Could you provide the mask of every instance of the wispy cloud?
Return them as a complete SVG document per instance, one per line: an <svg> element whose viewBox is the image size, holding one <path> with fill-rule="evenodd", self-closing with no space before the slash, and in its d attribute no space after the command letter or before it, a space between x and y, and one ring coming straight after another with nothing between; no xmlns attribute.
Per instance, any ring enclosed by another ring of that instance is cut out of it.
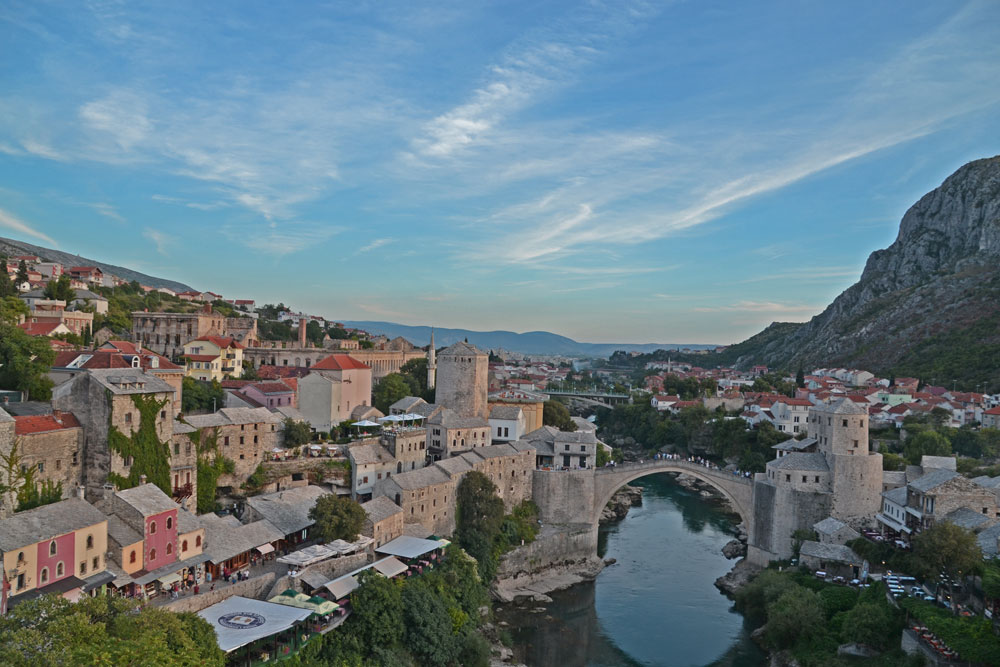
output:
<svg viewBox="0 0 1000 667"><path fill-rule="evenodd" d="M819 306L803 304L792 304L776 302L744 300L726 306L704 307L695 307L693 311L706 313L717 312L738 312L761 313L793 315L807 315L819 313L826 306Z"/></svg>
<svg viewBox="0 0 1000 667"><path fill-rule="evenodd" d="M98 213L117 222L123 223L127 221L117 210L113 205L106 203L93 203L89 205Z"/></svg>
<svg viewBox="0 0 1000 667"><path fill-rule="evenodd" d="M18 233L27 235L42 240L55 247L59 247L54 239L39 231L7 211L0 209L0 226L13 230Z"/></svg>
<svg viewBox="0 0 1000 667"><path fill-rule="evenodd" d="M357 253L366 253L372 251L376 249L384 246L393 242L393 239L389 238L379 238L381 239L376 239L364 246L358 249Z"/></svg>
<svg viewBox="0 0 1000 667"><path fill-rule="evenodd" d="M143 230L143 236L153 242L159 254L166 256L169 245L172 243L172 239L166 234L158 230L148 227Z"/></svg>

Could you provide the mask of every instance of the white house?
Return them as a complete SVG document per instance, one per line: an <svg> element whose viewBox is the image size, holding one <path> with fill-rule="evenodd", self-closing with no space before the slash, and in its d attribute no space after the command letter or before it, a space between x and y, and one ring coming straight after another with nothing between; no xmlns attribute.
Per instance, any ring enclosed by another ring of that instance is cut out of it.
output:
<svg viewBox="0 0 1000 667"><path fill-rule="evenodd" d="M663 395L654 395L651 399L651 404L657 411L668 411L675 404L681 400L679 396Z"/></svg>
<svg viewBox="0 0 1000 667"><path fill-rule="evenodd" d="M496 405L491 409L488 421L492 437L493 444L501 442L518 441L524 435L526 427L526 420L521 408L517 406L505 405Z"/></svg>

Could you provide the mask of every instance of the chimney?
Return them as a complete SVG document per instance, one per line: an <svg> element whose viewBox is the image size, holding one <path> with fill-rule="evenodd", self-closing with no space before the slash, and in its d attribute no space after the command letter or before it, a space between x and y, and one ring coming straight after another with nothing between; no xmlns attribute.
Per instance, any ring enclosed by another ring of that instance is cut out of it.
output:
<svg viewBox="0 0 1000 667"><path fill-rule="evenodd" d="M145 474L141 474L139 480L139 484L144 486L147 482L147 477Z"/></svg>
<svg viewBox="0 0 1000 667"><path fill-rule="evenodd" d="M307 321L304 317L299 319L299 348L306 348L306 335Z"/></svg>
<svg viewBox="0 0 1000 667"><path fill-rule="evenodd" d="M77 487L76 492L77 497L81 499L85 499L85 487L81 485Z"/></svg>

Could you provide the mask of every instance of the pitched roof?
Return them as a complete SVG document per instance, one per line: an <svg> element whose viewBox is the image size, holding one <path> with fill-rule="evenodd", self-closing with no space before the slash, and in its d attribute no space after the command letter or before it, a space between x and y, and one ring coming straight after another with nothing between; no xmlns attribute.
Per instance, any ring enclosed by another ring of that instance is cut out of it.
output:
<svg viewBox="0 0 1000 667"><path fill-rule="evenodd" d="M391 480L395 482L400 488L408 490L414 490L433 485L450 482L451 478L449 474L435 465L423 468L405 472L398 474L392 476Z"/></svg>
<svg viewBox="0 0 1000 667"><path fill-rule="evenodd" d="M236 349L244 349L244 346L231 337L223 337L211 335L206 335L194 339L197 341L211 342L221 349L233 348Z"/></svg>
<svg viewBox="0 0 1000 667"><path fill-rule="evenodd" d="M115 369L92 369L86 374L99 384L116 394L167 393L174 393L174 388L159 378L136 369L130 371ZM81 376L73 379L78 380Z"/></svg>
<svg viewBox="0 0 1000 667"><path fill-rule="evenodd" d="M373 523L377 523L397 514L402 513L402 508L398 506L387 497L383 496L379 496L361 505L368 517Z"/></svg>
<svg viewBox="0 0 1000 667"><path fill-rule="evenodd" d="M282 532L282 537L311 526L314 522L308 515L310 510L314 507L318 499L329 493L318 486L309 485L264 495L250 497L246 501L248 505Z"/></svg>
<svg viewBox="0 0 1000 667"><path fill-rule="evenodd" d="M449 408L445 408L428 419L426 423L434 425L439 425L445 428L471 428L488 427L488 421L478 416L464 416Z"/></svg>
<svg viewBox="0 0 1000 667"><path fill-rule="evenodd" d="M499 420L517 420L523 413L520 407L508 405L494 405L491 410L489 416L490 419Z"/></svg>
<svg viewBox="0 0 1000 667"><path fill-rule="evenodd" d="M437 353L438 357L447 356L481 356L485 357L489 355L474 346L466 342L461 341L455 343L441 351Z"/></svg>
<svg viewBox="0 0 1000 667"><path fill-rule="evenodd" d="M816 558L821 560L860 565L863 559L851 549L845 545L825 544L813 541L804 541L801 546L800 555Z"/></svg>
<svg viewBox="0 0 1000 667"><path fill-rule="evenodd" d="M926 470L935 469L957 470L957 458L953 456L936 456L922 455L920 464L922 468Z"/></svg>
<svg viewBox="0 0 1000 667"><path fill-rule="evenodd" d="M148 483L116 492L115 496L135 509L144 516L152 515L173 509L178 509L179 505L168 496L157 486L151 483Z"/></svg>
<svg viewBox="0 0 1000 667"><path fill-rule="evenodd" d="M829 470L828 464L823 454L819 453L815 453L793 452L782 457L772 464L772 468L782 470L809 471L824 472Z"/></svg>
<svg viewBox="0 0 1000 667"><path fill-rule="evenodd" d="M351 460L354 465L367 465L381 463L386 463L394 461L393 457L386 448L379 444L371 443L358 445L348 448L348 454Z"/></svg>
<svg viewBox="0 0 1000 667"><path fill-rule="evenodd" d="M253 388L264 394L279 394L292 393L293 391L290 387L282 382L254 382L252 384Z"/></svg>
<svg viewBox="0 0 1000 667"><path fill-rule="evenodd" d="M82 499L73 498L17 513L0 521L0 551L11 551L103 522L107 518L96 508Z"/></svg>
<svg viewBox="0 0 1000 667"><path fill-rule="evenodd" d="M108 516L108 536L121 547L125 547L143 541L143 536L137 531L130 526L122 519L118 516L113 514Z"/></svg>
<svg viewBox="0 0 1000 667"><path fill-rule="evenodd" d="M391 405L389 407L390 412L397 410L404 412L411 412L416 406L427 403L423 398L411 396L407 396L400 399Z"/></svg>
<svg viewBox="0 0 1000 667"><path fill-rule="evenodd" d="M976 532L995 523L995 520L968 507L960 507L945 515L943 519L963 528Z"/></svg>
<svg viewBox="0 0 1000 667"><path fill-rule="evenodd" d="M905 506L907 502L907 489L905 486L901 486L882 493L881 495L885 498L899 506Z"/></svg>
<svg viewBox="0 0 1000 667"><path fill-rule="evenodd" d="M801 440L797 440L792 438L772 446L773 449L785 451L800 451L819 444L816 438L807 437Z"/></svg>
<svg viewBox="0 0 1000 667"><path fill-rule="evenodd" d="M827 517L827 518L813 525L814 530L818 533L829 535L833 534L847 526L845 523L833 517Z"/></svg>
<svg viewBox="0 0 1000 667"><path fill-rule="evenodd" d="M370 367L347 354L331 354L311 366L309 370L339 370L370 369Z"/></svg>
<svg viewBox="0 0 1000 667"><path fill-rule="evenodd" d="M205 515L202 519L205 525L206 533L206 551L210 556L209 560L216 565L233 557L251 550L257 547L283 539L286 534L266 520L259 520L246 525L231 526L227 522L218 520L214 515Z"/></svg>
<svg viewBox="0 0 1000 667"><path fill-rule="evenodd" d="M919 492L927 492L959 476L957 472L953 470L943 469L933 469L921 477L909 483L909 488Z"/></svg>
<svg viewBox="0 0 1000 667"><path fill-rule="evenodd" d="M33 323L29 322L18 324L18 327L25 331L30 336L47 336L52 334L54 330L61 326L66 326L59 322L37 322Z"/></svg>
<svg viewBox="0 0 1000 667"><path fill-rule="evenodd" d="M14 417L15 422L15 434L20 435L35 434L73 428L78 428L82 425L71 412L55 412L51 414L34 416L20 416Z"/></svg>
<svg viewBox="0 0 1000 667"><path fill-rule="evenodd" d="M263 407L257 408L228 407L223 408L212 414L186 416L184 420L196 428L256 423L279 423L283 421L281 416Z"/></svg>

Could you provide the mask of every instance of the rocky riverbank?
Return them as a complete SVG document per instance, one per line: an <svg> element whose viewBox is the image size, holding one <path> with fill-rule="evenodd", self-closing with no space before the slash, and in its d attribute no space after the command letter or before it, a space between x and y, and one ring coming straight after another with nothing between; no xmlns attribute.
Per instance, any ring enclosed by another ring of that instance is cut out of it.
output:
<svg viewBox="0 0 1000 667"><path fill-rule="evenodd" d="M752 564L744 558L736 563L730 572L720 577L714 582L716 587L727 596L731 598L754 577L761 571L762 567Z"/></svg>
<svg viewBox="0 0 1000 667"><path fill-rule="evenodd" d="M539 603L545 603L553 601L547 593L565 589L582 582L594 580L607 563L597 557L553 564L528 572L519 572L512 576L496 578L490 592L496 600L507 603L526 598Z"/></svg>
<svg viewBox="0 0 1000 667"><path fill-rule="evenodd" d="M624 519L627 515L630 508L642 505L642 489L639 487L634 487L629 485L625 485L618 490L602 511L599 521L602 525Z"/></svg>

